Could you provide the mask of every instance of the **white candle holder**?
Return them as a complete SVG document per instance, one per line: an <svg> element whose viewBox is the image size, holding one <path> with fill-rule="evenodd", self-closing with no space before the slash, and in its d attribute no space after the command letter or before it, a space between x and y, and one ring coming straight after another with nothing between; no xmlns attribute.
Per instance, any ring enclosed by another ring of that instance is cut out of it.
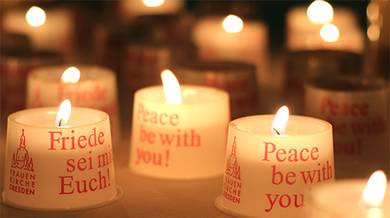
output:
<svg viewBox="0 0 390 218"><path fill-rule="evenodd" d="M117 188L115 181L114 161L112 151L109 117L106 113L92 109L82 108L73 108L71 118L67 125L56 127L55 122L57 108L40 108L20 111L10 115L8 119L7 140L5 156L5 164L3 198L5 204L19 208L34 210L67 210L82 209L100 206L111 202L120 197L121 192Z"/></svg>
<svg viewBox="0 0 390 218"><path fill-rule="evenodd" d="M182 90L183 103L179 104L166 104L162 86L153 86L138 90L135 94L132 129L130 161L129 166L135 173L150 177L168 179L197 179L215 177L220 176L223 171L223 162L226 139L226 128L230 115L228 94L221 90L199 86L193 86L183 85Z"/></svg>
<svg viewBox="0 0 390 218"><path fill-rule="evenodd" d="M334 181L333 147L332 140L332 128L330 124L318 119L300 116L290 116L285 134L279 135L273 134L271 130L273 115L260 115L240 118L232 121L229 125L228 139L226 153L222 195L218 197L215 203L218 209L230 215L242 217L301 217L304 211L305 199L305 191L318 184Z"/></svg>

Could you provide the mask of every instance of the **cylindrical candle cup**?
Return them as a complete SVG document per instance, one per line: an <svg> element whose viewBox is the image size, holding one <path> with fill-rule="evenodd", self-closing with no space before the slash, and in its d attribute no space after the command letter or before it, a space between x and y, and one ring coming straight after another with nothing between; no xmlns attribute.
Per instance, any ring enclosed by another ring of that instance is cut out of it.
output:
<svg viewBox="0 0 390 218"><path fill-rule="evenodd" d="M197 179L215 177L222 175L223 171L223 163L227 131L226 127L229 120L229 103L228 94L221 90L199 86L182 85L182 90L183 100L182 104L166 104L162 86L153 86L138 90L135 94L131 143L130 167L135 173L150 177L168 179Z"/></svg>
<svg viewBox="0 0 390 218"><path fill-rule="evenodd" d="M285 135L272 134L271 128L274 115L259 115L240 118L230 122L228 136L222 194L216 201L216 206L225 213L236 216L255 217L273 217L277 218L284 217L301 217L306 200L305 191L319 184L334 181L332 130L331 125L325 121L313 118L300 116L290 116Z"/></svg>
<svg viewBox="0 0 390 218"><path fill-rule="evenodd" d="M57 108L41 108L19 111L10 115L8 119L7 140L5 156L5 168L3 198L4 203L18 208L36 210L69 210L96 207L112 201L118 196L117 188L115 183L114 160L113 161L109 116L104 112L92 109L73 107L69 123L58 128L55 124Z"/></svg>

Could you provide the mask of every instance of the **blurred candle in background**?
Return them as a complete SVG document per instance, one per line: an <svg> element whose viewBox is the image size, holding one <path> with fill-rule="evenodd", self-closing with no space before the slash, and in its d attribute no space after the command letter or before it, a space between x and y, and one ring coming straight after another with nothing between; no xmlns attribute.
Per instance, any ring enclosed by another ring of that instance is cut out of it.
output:
<svg viewBox="0 0 390 218"><path fill-rule="evenodd" d="M260 107L266 107L270 101L273 101L275 96L279 93L277 91L281 78L277 73L271 75L269 67L268 38L268 29L266 25L259 21L249 20L243 19L236 15L230 14L225 17L217 16L201 18L195 25L192 36L193 41L197 48L197 52L200 59L207 60L234 61L244 62L253 64L257 67L257 72L256 76L259 89Z"/></svg>
<svg viewBox="0 0 390 218"><path fill-rule="evenodd" d="M390 79L390 68L389 64L390 54L390 39L389 41L390 33L390 22L388 18L390 15L390 1L384 0L371 0L367 7L366 11L368 23L367 32L367 36L369 40L368 49L366 57L366 73L370 75L379 76L386 79Z"/></svg>
<svg viewBox="0 0 390 218"><path fill-rule="evenodd" d="M26 10L9 10L4 15L4 27L5 31L26 34L31 38L34 47L38 49L53 50L65 55L65 57L70 57L73 51L74 20L70 11L66 9L46 9L35 6L33 6Z"/></svg>
<svg viewBox="0 0 390 218"><path fill-rule="evenodd" d="M312 80L305 87L305 114L326 120L333 125L334 145L336 172L338 178L342 177L347 178L363 176L376 169L382 169L390 173L389 115L389 92L388 85L384 80L350 76L326 77L322 76ZM354 169L359 169L359 171L353 170Z"/></svg>
<svg viewBox="0 0 390 218"><path fill-rule="evenodd" d="M321 0L317 0L308 6L299 6L291 9L288 13L286 18L287 28L287 47L290 51L301 50L332 49L356 52L357 53L362 53L364 49L364 39L362 31L359 29L356 15L351 10L343 8L334 8L327 2Z"/></svg>

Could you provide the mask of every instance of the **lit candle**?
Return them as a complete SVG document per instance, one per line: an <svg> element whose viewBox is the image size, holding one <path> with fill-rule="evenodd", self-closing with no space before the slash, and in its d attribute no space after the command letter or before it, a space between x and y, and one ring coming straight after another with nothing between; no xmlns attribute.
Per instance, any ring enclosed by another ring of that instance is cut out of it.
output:
<svg viewBox="0 0 390 218"><path fill-rule="evenodd" d="M220 176L223 170L223 162L227 131L226 127L229 120L229 103L228 94L221 90L199 86L180 85L171 71L164 69L162 75L163 86L154 86L141 89L135 93L131 142L130 167L136 173L150 177L170 179L190 179Z"/></svg>
<svg viewBox="0 0 390 218"><path fill-rule="evenodd" d="M198 54L201 59L211 61L236 61L253 64L257 67L256 75L259 88L259 98L263 105L271 104L272 100L276 98L275 96L279 87L280 82L282 78L280 74L276 73L271 74L269 70L268 33L268 27L263 23L259 21L248 20L244 20L238 16L231 14L225 17L207 17L200 20L194 27L192 38L198 50Z"/></svg>
<svg viewBox="0 0 390 218"><path fill-rule="evenodd" d="M88 107L101 110L109 114L113 129L113 134L118 134L119 123L117 103L117 88L115 75L111 70L95 66L80 66L76 67L72 66L52 66L50 67L44 67L35 69L29 74L27 84L27 108L40 107L45 107L58 105L63 99L70 99L75 106Z"/></svg>
<svg viewBox="0 0 390 218"><path fill-rule="evenodd" d="M356 15L350 10L342 8L333 8L328 2L321 0L315 0L308 7L302 6L293 8L287 15L287 46L290 51L301 50L326 49L332 49L356 52L357 53L362 53L364 48L364 37L362 31L359 29Z"/></svg>
<svg viewBox="0 0 390 218"><path fill-rule="evenodd" d="M331 125L325 121L313 118L300 116L289 116L288 108L284 106L277 112L276 116L270 115L249 116L230 121L229 128L225 162L226 166L223 184L222 196L216 199L216 206L224 212L232 215L250 217L302 217L306 200L305 191L318 184L334 181L332 130Z"/></svg>
<svg viewBox="0 0 390 218"><path fill-rule="evenodd" d="M72 19L72 15L69 10L61 9L45 10L37 6L33 6L26 10L11 10L4 15L4 27L6 31L26 34L31 37L33 45L37 48L56 51L62 54L69 55L72 51L74 27L74 23Z"/></svg>
<svg viewBox="0 0 390 218"><path fill-rule="evenodd" d="M193 40L199 48L200 56L205 59L213 59L247 60L249 59L253 61L254 58L265 54L267 50L268 32L266 25L264 23L257 21L250 21L246 20L245 22L238 16L231 14L225 17L207 17L201 20L195 25L193 33ZM252 57L242 57L243 53L249 54ZM234 54L229 53L228 51L234 51Z"/></svg>
<svg viewBox="0 0 390 218"><path fill-rule="evenodd" d="M307 206L307 217L330 218L338 217L347 218L386 218L390 217L390 208L388 207L390 204L390 192L385 190L390 190L390 186L387 182L386 176L383 171L376 171L371 176L368 181L362 179L350 180L341 180L331 184L323 185L314 188L309 197L309 200Z"/></svg>
<svg viewBox="0 0 390 218"><path fill-rule="evenodd" d="M7 140L5 158L5 167L3 199L6 204L25 209L62 210L87 208L104 204L114 200L117 195L117 189L115 183L114 167L109 119L108 115L101 111L85 108L72 108L69 100L65 100L60 106L57 113L57 108L43 108L24 110L12 114L8 117Z"/></svg>

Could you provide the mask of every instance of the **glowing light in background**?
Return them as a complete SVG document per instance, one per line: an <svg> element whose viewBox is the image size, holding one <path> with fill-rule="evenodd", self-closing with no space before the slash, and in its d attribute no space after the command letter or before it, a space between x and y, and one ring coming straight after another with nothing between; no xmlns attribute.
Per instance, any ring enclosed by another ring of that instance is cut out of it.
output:
<svg viewBox="0 0 390 218"><path fill-rule="evenodd" d="M36 6L32 6L26 13L25 17L26 21L29 25L33 27L37 27L41 26L45 23L46 19L46 14L44 10L43 9Z"/></svg>
<svg viewBox="0 0 390 218"><path fill-rule="evenodd" d="M375 24L371 24L371 26L370 24L367 30L367 35L370 41L377 41L379 39L380 35L380 30L379 26Z"/></svg>
<svg viewBox="0 0 390 218"><path fill-rule="evenodd" d="M379 8L378 4L377 4L373 2L372 2L367 6L366 13L368 18L371 22L374 21L378 20L379 18Z"/></svg>
<svg viewBox="0 0 390 218"><path fill-rule="evenodd" d="M78 68L74 67L68 67L63 73L61 77L62 82L67 83L77 83L79 81L80 77L80 72Z"/></svg>
<svg viewBox="0 0 390 218"><path fill-rule="evenodd" d="M229 15L223 20L222 25L224 30L229 33L236 33L241 32L244 26L244 24L243 20L239 17L235 15Z"/></svg>
<svg viewBox="0 0 390 218"><path fill-rule="evenodd" d="M334 15L333 7L328 2L321 0L314 0L307 9L307 15L310 21L315 24L323 24L331 22L333 19L333 13Z"/></svg>
<svg viewBox="0 0 390 218"><path fill-rule="evenodd" d="M339 30L337 26L333 24L326 24L322 26L320 30L320 35L323 40L327 42L334 42L338 41L340 34Z"/></svg>
<svg viewBox="0 0 390 218"><path fill-rule="evenodd" d="M142 0L143 4L148 7L158 7L164 4L165 2L165 0Z"/></svg>

